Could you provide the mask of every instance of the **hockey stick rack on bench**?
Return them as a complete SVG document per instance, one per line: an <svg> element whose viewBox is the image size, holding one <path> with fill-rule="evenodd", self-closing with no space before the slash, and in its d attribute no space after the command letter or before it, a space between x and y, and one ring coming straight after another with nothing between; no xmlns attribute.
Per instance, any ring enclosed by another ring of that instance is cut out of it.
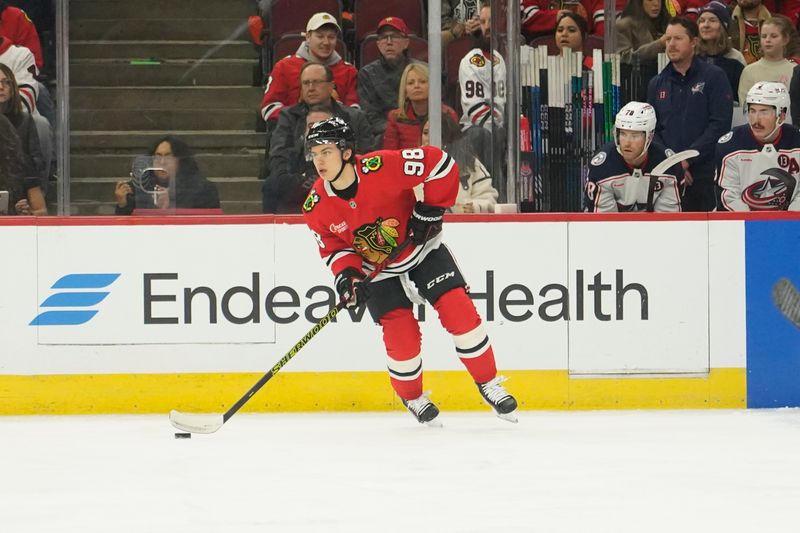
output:
<svg viewBox="0 0 800 533"><path fill-rule="evenodd" d="M276 374L323 328L333 320L346 305L344 301L340 301L323 317L267 372L233 405L224 414L204 413L184 413L173 409L169 416L171 424L176 428L186 432L207 434L216 432L237 412ZM408 246L413 241L408 237L381 263L366 277L365 281L373 280L385 267L393 262Z"/></svg>

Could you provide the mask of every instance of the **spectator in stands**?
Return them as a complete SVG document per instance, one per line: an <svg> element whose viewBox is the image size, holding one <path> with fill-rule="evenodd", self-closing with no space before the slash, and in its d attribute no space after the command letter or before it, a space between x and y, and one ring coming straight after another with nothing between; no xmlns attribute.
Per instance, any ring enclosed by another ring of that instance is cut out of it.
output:
<svg viewBox="0 0 800 533"><path fill-rule="evenodd" d="M478 13L480 8L481 0L441 0L442 35L443 47L456 39L466 36L470 36L474 34L479 30L480 26Z"/></svg>
<svg viewBox="0 0 800 533"><path fill-rule="evenodd" d="M334 17L327 13L321 12L315 14L309 19L306 30L306 40L298 49L294 56L288 56L275 63L269 77L261 104L261 114L265 121L276 121L282 108L297 104L300 94L299 75L302 65L309 61L326 64L332 70L336 89L335 98L348 106L358 107L357 78L357 70L353 65L345 61L336 51L337 40L341 33L340 26Z"/></svg>
<svg viewBox="0 0 800 533"><path fill-rule="evenodd" d="M308 119L312 109L316 111L328 110L329 115L339 117L346 121L356 134L356 152L363 155L376 147L369 122L364 112L359 109L343 106L333 98L333 71L328 65L312 62L303 65L300 72L301 102L295 105L282 110L271 139L267 171L262 189L264 213L296 214L306 195L315 175L309 175L308 169L313 173L313 164L309 169L306 158L305 137Z"/></svg>
<svg viewBox="0 0 800 533"><path fill-rule="evenodd" d="M167 209L171 208L190 209L217 209L221 206L216 185L210 181L201 173L194 155L188 145L176 136L165 136L157 141L149 152L153 159L153 167L160 169L144 177L140 187L130 180L119 181L115 186L116 208L116 215L130 215L137 209Z"/></svg>
<svg viewBox="0 0 800 533"><path fill-rule="evenodd" d="M697 21L700 37L698 45L698 56L702 59L721 68L725 73L732 89L735 100L739 102L737 90L741 75L746 63L742 54L731 46L727 31L731 21L730 13L726 5L717 0L715 0L703 6L697 12Z"/></svg>
<svg viewBox="0 0 800 533"><path fill-rule="evenodd" d="M383 145L383 149L393 149L410 148L419 146L421 126L427 119L429 108L429 97L428 88L429 72L426 65L418 63L412 63L405 68L400 83L397 108L389 112L387 122ZM450 114L453 119L459 121L456 112L443 103L441 107L442 112Z"/></svg>
<svg viewBox="0 0 800 533"><path fill-rule="evenodd" d="M27 166L19 138L13 125L5 116L0 115L0 190L9 192L8 209L8 214L27 215L47 215L47 210L44 198L40 186L40 179L32 175Z"/></svg>
<svg viewBox="0 0 800 533"><path fill-rule="evenodd" d="M709 211L714 209L715 203L713 184L714 170L714 151L716 142L730 127L733 109L732 91L723 70L700 59L695 54L699 39L699 31L696 23L684 17L673 17L669 22L666 33L666 50L670 62L657 76L650 80L647 93L649 103L656 110L657 122L655 139L660 144L677 152L689 149L699 150L699 156L689 162L682 162L685 189L682 200L682 211Z"/></svg>
<svg viewBox="0 0 800 533"><path fill-rule="evenodd" d="M459 67L459 83L463 115L461 121L463 127L479 126L491 131L494 124L499 127L503 126L505 102L505 89L506 69L503 57L496 51L491 51L491 8L485 1L481 6L479 17L480 21L480 35L476 41L477 47L468 52L461 61Z"/></svg>
<svg viewBox="0 0 800 533"><path fill-rule="evenodd" d="M602 38L605 34L605 0L580 0L580 4L584 8L585 14L585 18L589 24L589 33ZM616 11L618 17L625 7L627 0L616 0Z"/></svg>
<svg viewBox="0 0 800 533"><path fill-rule="evenodd" d="M0 34L0 63L7 65L13 72L19 88L20 95L27 112L32 113L36 112L36 102L39 90L37 82L34 77L36 70L35 60L33 54L26 48L15 45L7 38Z"/></svg>
<svg viewBox="0 0 800 533"><path fill-rule="evenodd" d="M25 111L13 71L6 65L0 63L0 113L8 118L17 131L27 166L32 172L43 180L48 178L45 156L42 151L38 133L33 117Z"/></svg>
<svg viewBox="0 0 800 533"><path fill-rule="evenodd" d="M622 11L621 17L616 26L617 34L617 51L621 56L621 61L628 64L633 64L637 59L641 62L652 62L656 61L658 54L665 51L666 39L665 33L670 16L664 3L660 0L631 0Z"/></svg>
<svg viewBox="0 0 800 533"><path fill-rule="evenodd" d="M732 46L742 52L747 64L753 63L762 57L760 46L760 24L771 17L769 10L763 5L761 0L738 0L737 4L732 13L732 22L729 30Z"/></svg>
<svg viewBox="0 0 800 533"><path fill-rule="evenodd" d="M800 165L800 130L785 123L788 113L789 99L785 86L777 82L758 82L748 92L744 99L749 124L736 127L721 138L716 146L718 209L729 211L778 211L785 210L800 211L800 189L797 176Z"/></svg>
<svg viewBox="0 0 800 533"><path fill-rule="evenodd" d="M571 12L564 12L559 15L555 33L555 43L563 55L565 49L569 49L575 52L583 52L584 48L584 41L587 36L588 28L587 21L579 15ZM593 57L587 54L583 60L583 68L591 70L592 66Z"/></svg>
<svg viewBox="0 0 800 533"><path fill-rule="evenodd" d="M399 17L386 17L379 22L377 29L377 44L380 55L378 59L362 67L358 73L358 91L360 103L370 123L377 146L381 145L386 125L387 113L396 107L399 90L400 79L404 70L408 64L420 62L408 56L409 30L405 22Z"/></svg>
<svg viewBox="0 0 800 533"><path fill-rule="evenodd" d="M473 152L468 141L462 134L459 124L448 115L442 114L442 148L455 160L459 170L460 185L455 204L448 211L455 213L492 213L498 197L498 191L493 187L490 173ZM429 120L422 127L421 146L429 145Z"/></svg>
<svg viewBox="0 0 800 533"><path fill-rule="evenodd" d="M738 89L739 102L744 100L750 88L758 82L771 81L783 83L789 89L790 82L795 64L786 58L787 51L793 31L789 19L781 15L776 15L762 22L760 34L760 46L762 58L746 66L742 73Z"/></svg>
<svg viewBox="0 0 800 533"><path fill-rule="evenodd" d="M792 123L798 127L800 127L800 65L796 65L793 69L793 72L789 87L791 118Z"/></svg>
<svg viewBox="0 0 800 533"><path fill-rule="evenodd" d="M577 0L573 1L565 1L561 0L554 3L557 8L553 8L553 3L548 0L522 0L520 5L521 11L521 22L522 32L526 39L529 41L541 36L551 36L556 26L558 15L567 11L571 11L575 12L587 20L588 18L587 10Z"/></svg>
<svg viewBox="0 0 800 533"><path fill-rule="evenodd" d="M9 2L5 0L0 0L0 34L8 39L11 43L28 49L34 57L37 69L41 69L44 65L40 39L35 25L24 11L17 7L9 6Z"/></svg>

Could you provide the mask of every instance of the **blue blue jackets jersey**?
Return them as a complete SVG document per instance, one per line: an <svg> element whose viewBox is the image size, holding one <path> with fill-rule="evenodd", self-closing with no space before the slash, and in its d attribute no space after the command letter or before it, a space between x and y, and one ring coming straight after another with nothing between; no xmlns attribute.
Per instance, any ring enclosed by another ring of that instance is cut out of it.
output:
<svg viewBox="0 0 800 533"><path fill-rule="evenodd" d="M679 185L683 178L683 172L680 165L675 165L660 176L651 176L650 171L673 152L654 141L648 149L647 156L641 168L632 168L626 164L613 142L606 144L593 157L589 166L589 177L585 188L584 207L586 211L603 212L635 212L639 211L676 212L681 210Z"/></svg>

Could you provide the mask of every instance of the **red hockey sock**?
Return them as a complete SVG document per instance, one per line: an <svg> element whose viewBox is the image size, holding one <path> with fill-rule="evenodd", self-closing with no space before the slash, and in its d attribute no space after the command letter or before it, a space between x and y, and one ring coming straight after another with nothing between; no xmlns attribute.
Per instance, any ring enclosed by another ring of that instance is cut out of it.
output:
<svg viewBox="0 0 800 533"><path fill-rule="evenodd" d="M462 362L476 383L484 383L494 378L497 372L492 348L474 304L463 288L455 288L442 295L434 305L443 326L453 337L457 353Z"/></svg>
<svg viewBox="0 0 800 533"><path fill-rule="evenodd" d="M402 399L411 400L418 398L422 393L422 380L421 335L418 323L411 309L395 309L385 314L380 320L383 330L384 342L388 357L388 367L391 385L395 391Z"/></svg>

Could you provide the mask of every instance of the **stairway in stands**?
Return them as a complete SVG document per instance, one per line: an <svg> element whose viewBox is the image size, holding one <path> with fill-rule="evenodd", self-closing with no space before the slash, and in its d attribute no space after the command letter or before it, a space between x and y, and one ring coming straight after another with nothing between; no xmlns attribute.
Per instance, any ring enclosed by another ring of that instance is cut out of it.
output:
<svg viewBox="0 0 800 533"><path fill-rule="evenodd" d="M225 214L261 212L260 182L256 179L264 155L265 133L255 133L257 112L264 89L254 86L257 57L246 30L247 17L254 13L254 2L250 0L70 0L71 201L73 214L91 215L114 214L114 182L128 176L132 156L145 153L154 141L167 133L184 137L196 154L200 168L218 187Z"/></svg>

